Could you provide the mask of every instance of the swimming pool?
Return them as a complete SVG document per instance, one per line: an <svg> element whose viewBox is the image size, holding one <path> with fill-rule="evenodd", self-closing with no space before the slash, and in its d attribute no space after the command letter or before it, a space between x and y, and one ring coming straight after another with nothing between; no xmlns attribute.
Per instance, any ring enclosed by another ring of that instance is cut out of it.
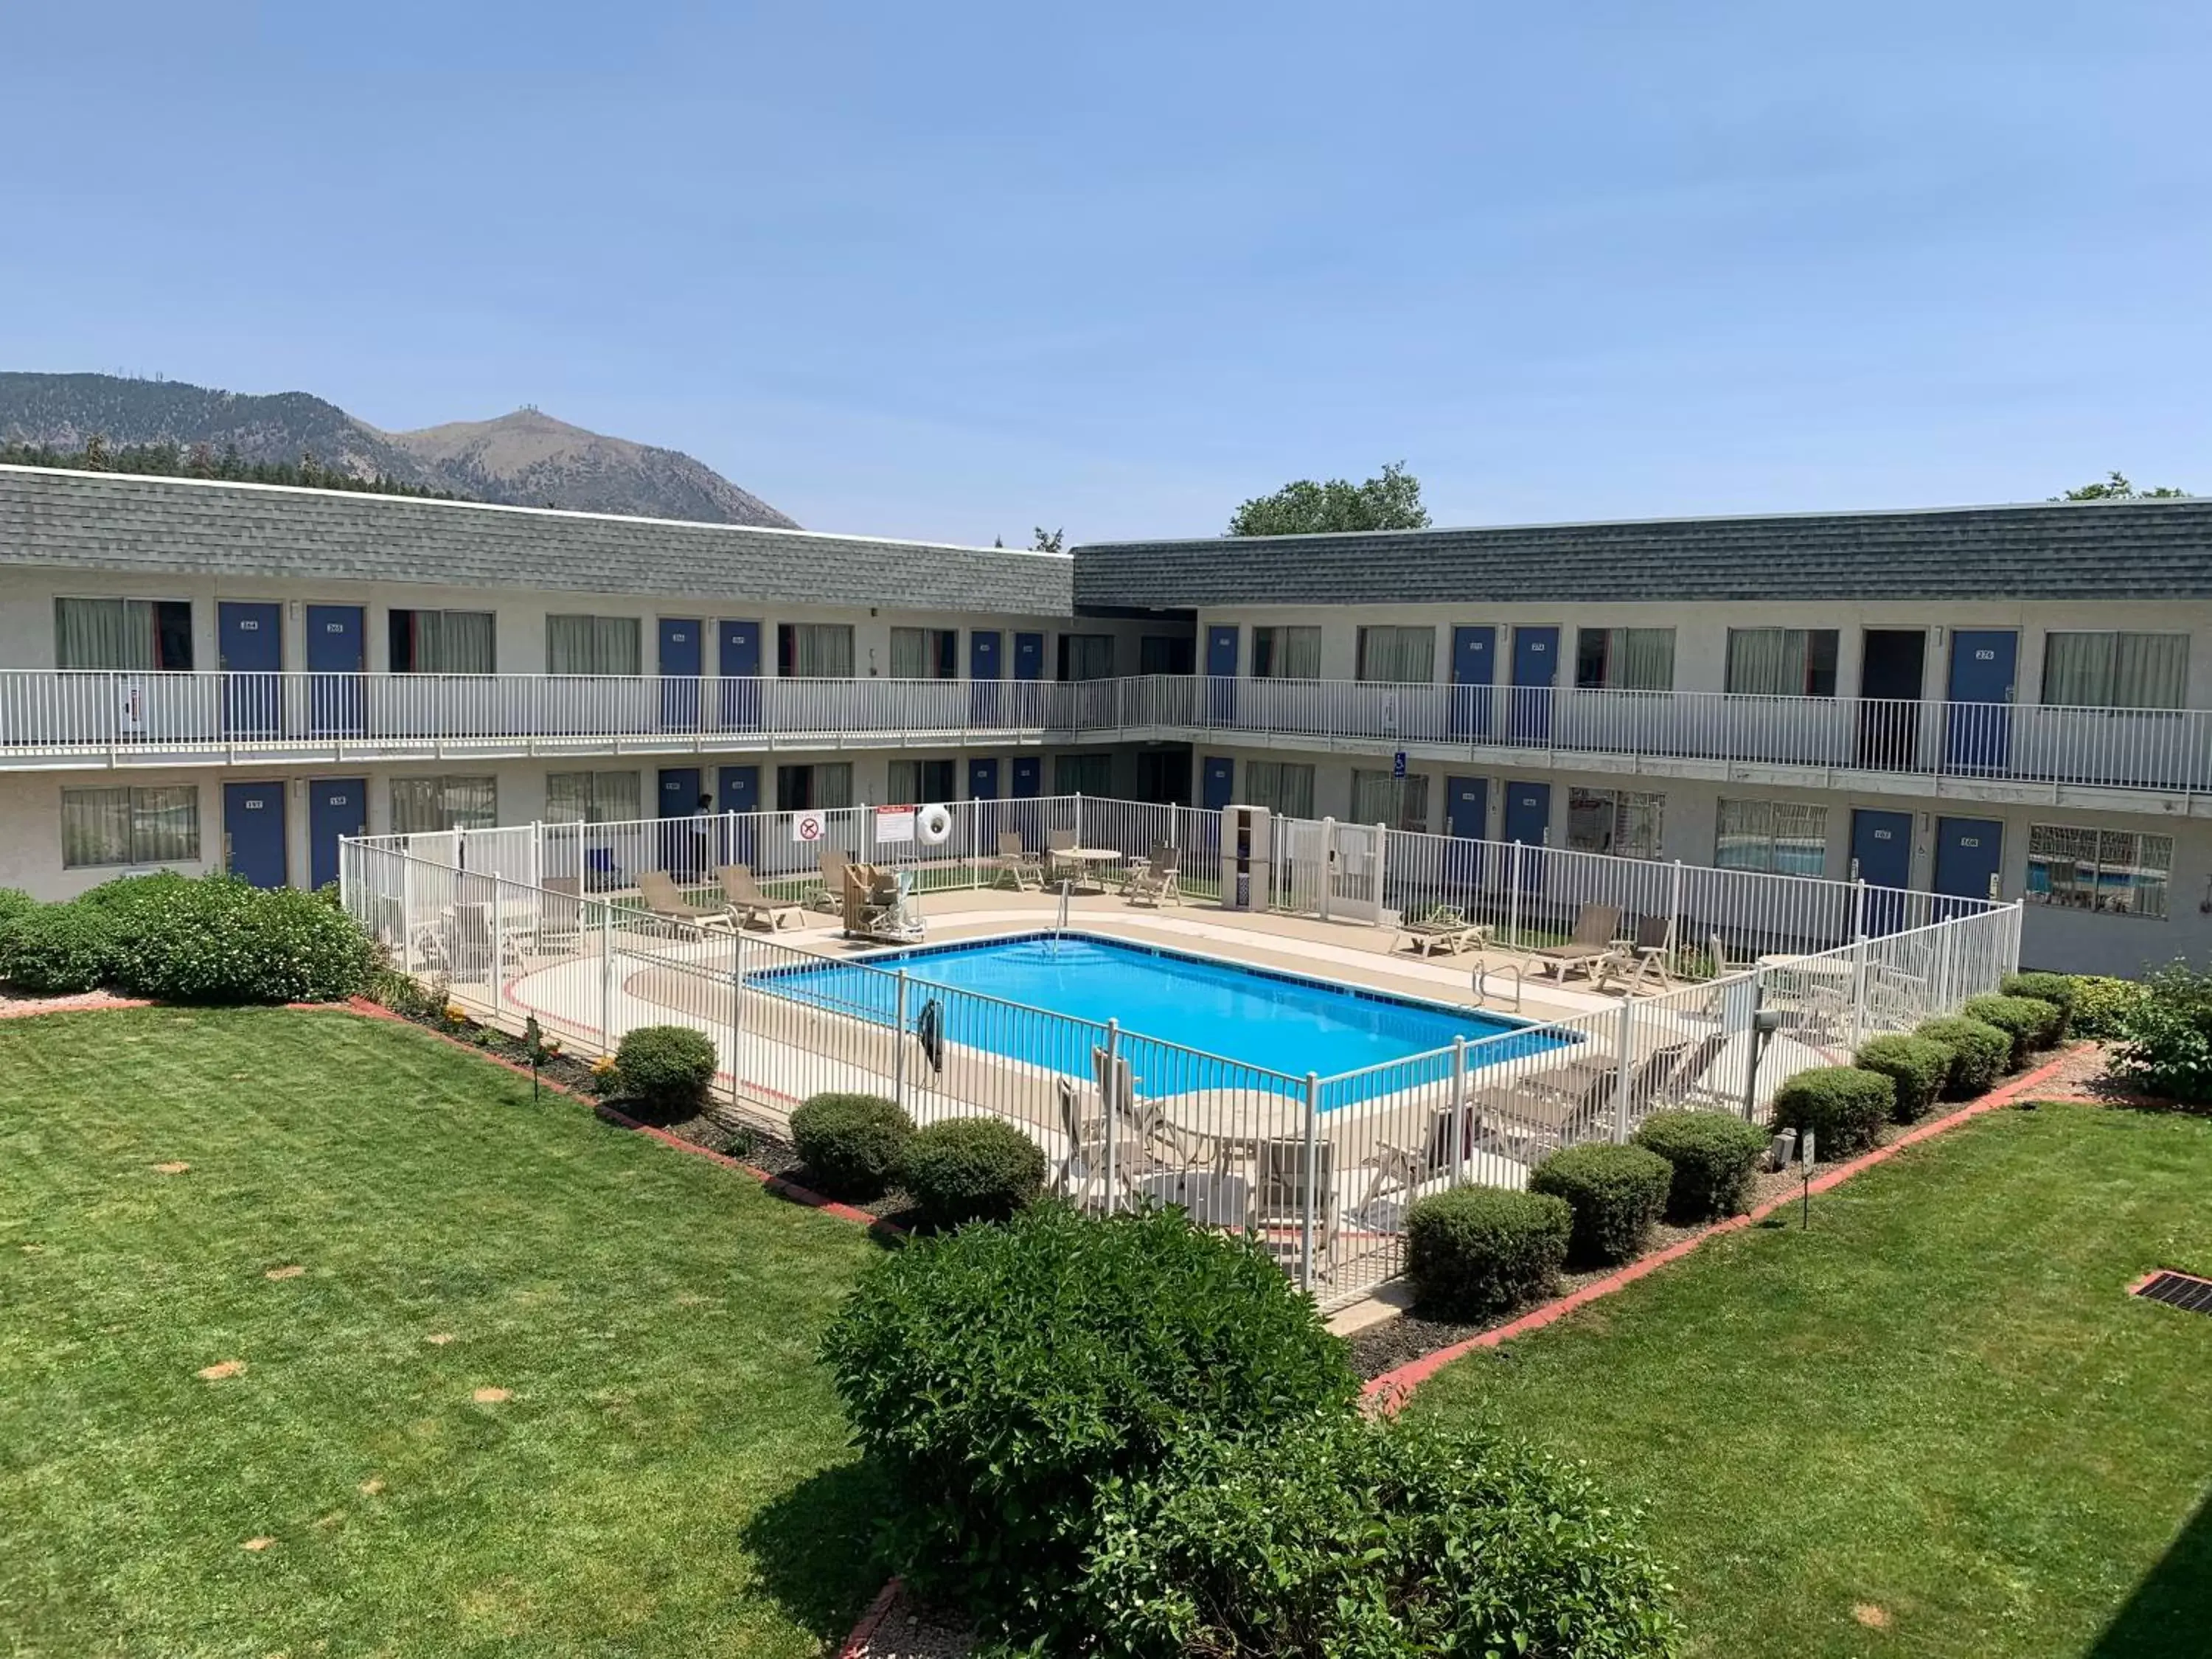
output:
<svg viewBox="0 0 2212 1659"><path fill-rule="evenodd" d="M908 974L909 1025L929 1000L937 1000L945 1040L1080 1076L1090 1072L1090 1046L1103 1041L1106 1021L1120 1020L1125 1049L1152 1093L1223 1085L1231 1079L1188 1075L1193 1063L1161 1045L1194 1049L1296 1079L1310 1071L1324 1078L1449 1048L1455 1039L1504 1039L1484 1048L1483 1059L1492 1062L1558 1046L1571 1038L1510 1018L1152 946L1082 935L1043 933L890 951L859 959L749 975L750 988L888 1024L894 1015L896 969ZM1330 1107L1406 1086L1411 1079L1387 1076L1329 1091ZM1084 1024L1024 1017L1007 1003L1049 1011Z"/></svg>

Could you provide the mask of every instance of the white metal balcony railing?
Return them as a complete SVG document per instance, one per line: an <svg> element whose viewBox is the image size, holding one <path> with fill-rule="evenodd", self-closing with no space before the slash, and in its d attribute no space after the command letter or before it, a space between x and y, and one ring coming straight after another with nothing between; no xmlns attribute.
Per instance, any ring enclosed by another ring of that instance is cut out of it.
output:
<svg viewBox="0 0 2212 1659"><path fill-rule="evenodd" d="M1098 741L1127 735L1201 741L1207 736L1280 738L1293 746L1418 750L1425 757L1536 753L1678 763L2015 781L2190 795L2212 793L2212 710L2136 710L1892 700L1155 676L1090 682L178 672L0 670L0 766L84 756L117 763L265 756L360 759L423 753L493 756L620 746L646 750Z"/></svg>

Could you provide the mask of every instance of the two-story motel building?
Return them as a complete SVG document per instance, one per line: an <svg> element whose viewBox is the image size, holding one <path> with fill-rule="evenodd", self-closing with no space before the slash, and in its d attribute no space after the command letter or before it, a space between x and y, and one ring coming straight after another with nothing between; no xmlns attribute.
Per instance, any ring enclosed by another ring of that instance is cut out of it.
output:
<svg viewBox="0 0 2212 1659"><path fill-rule="evenodd" d="M2058 505L1091 545L1066 556L198 481L0 467L0 884L59 896L127 870L232 868L252 881L320 884L335 872L339 836L371 831L1079 792L1388 822L1426 831L2028 900L2024 956L2048 965L2130 973L2212 947L2212 500Z"/></svg>

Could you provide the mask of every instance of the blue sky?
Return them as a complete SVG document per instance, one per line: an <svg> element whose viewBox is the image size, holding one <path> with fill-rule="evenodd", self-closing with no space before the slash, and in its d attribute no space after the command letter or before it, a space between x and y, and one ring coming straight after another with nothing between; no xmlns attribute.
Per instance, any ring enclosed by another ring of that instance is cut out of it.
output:
<svg viewBox="0 0 2212 1659"><path fill-rule="evenodd" d="M1238 500L1297 476L1353 476L1404 459L1441 524L2036 499L2106 469L2212 491L2208 113L2212 6L1980 0L1839 7L1608 0L1551 8L1478 4L796 4L246 6L48 8L0 0L0 99L10 156L0 189L0 368L149 372L244 391L312 390L388 428L493 416L526 402L577 423L689 450L814 527L977 541L1064 525L1073 540L1218 532Z"/></svg>

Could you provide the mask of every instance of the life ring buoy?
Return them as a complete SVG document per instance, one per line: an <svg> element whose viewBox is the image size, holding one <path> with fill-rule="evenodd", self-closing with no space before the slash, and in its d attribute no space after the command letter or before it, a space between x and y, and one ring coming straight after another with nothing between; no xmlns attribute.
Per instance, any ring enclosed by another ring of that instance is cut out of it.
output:
<svg viewBox="0 0 2212 1659"><path fill-rule="evenodd" d="M941 845L950 837L953 825L952 816L947 807L941 804L931 804L921 808L917 816L917 833L923 842L929 845Z"/></svg>

